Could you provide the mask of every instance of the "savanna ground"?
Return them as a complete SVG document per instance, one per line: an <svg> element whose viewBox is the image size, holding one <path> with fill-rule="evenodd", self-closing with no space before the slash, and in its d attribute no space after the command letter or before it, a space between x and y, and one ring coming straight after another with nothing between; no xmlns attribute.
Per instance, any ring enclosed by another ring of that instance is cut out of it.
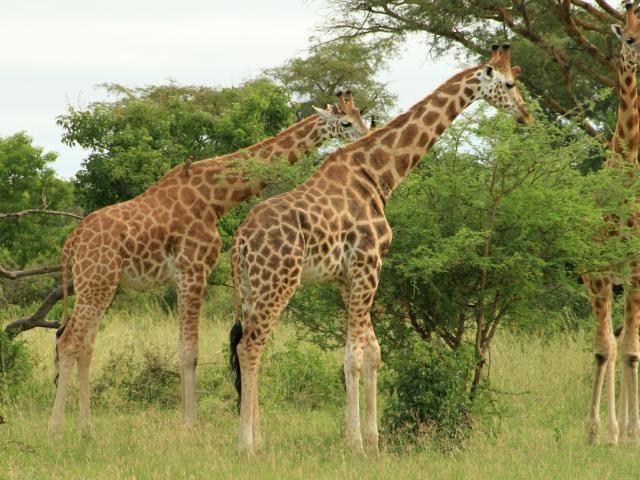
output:
<svg viewBox="0 0 640 480"><path fill-rule="evenodd" d="M111 308L101 323L92 371L94 437L87 441L78 435L77 389L71 387L63 436L53 442L47 435L47 423L53 399L53 331L38 329L22 334L34 362L33 378L23 385L15 398L0 407L6 423L0 425L0 479L13 479L300 478L581 478L637 478L640 467L639 447L626 444L616 448L585 445L584 425L590 394L592 363L590 332L556 335L544 338L502 331L492 347L490 378L499 417L476 427L464 443L444 450L429 443L392 445L381 435L382 454L379 459L348 454L343 445L343 416L344 396L340 382L341 352L323 352L314 345L296 340L295 324L289 319L278 324L264 354L261 387L262 423L266 444L255 459L247 460L236 452L238 422L233 388L226 369L228 319L203 315L198 372L199 428L186 432L181 426L177 371L177 325L175 315L150 304L136 309ZM133 367L147 365L146 377ZM380 413L386 398L379 394Z"/></svg>

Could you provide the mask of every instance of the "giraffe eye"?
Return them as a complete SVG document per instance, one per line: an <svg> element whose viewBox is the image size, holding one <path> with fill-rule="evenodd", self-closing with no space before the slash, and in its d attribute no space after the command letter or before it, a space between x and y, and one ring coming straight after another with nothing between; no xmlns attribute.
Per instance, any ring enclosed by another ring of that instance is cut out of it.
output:
<svg viewBox="0 0 640 480"><path fill-rule="evenodd" d="M352 126L352 122L346 121L341 121L340 123L342 127L347 128Z"/></svg>
<svg viewBox="0 0 640 480"><path fill-rule="evenodd" d="M508 82L505 82L505 85L507 89L512 89L515 85L515 83L510 81L506 81Z"/></svg>
<svg viewBox="0 0 640 480"><path fill-rule="evenodd" d="M630 37L626 39L626 43L630 45L634 43L636 39L632 37Z"/></svg>

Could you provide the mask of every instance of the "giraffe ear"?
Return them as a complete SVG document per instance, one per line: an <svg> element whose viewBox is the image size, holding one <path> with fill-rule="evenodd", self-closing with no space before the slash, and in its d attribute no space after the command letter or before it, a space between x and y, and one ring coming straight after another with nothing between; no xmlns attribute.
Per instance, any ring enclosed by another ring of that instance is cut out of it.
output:
<svg viewBox="0 0 640 480"><path fill-rule="evenodd" d="M611 29L614 34L618 39L622 41L623 39L623 29L621 25L617 24L611 24Z"/></svg>
<svg viewBox="0 0 640 480"><path fill-rule="evenodd" d="M514 80L518 78L520 74L521 70L521 69L519 66L515 66L511 68L511 73L514 79Z"/></svg>
<svg viewBox="0 0 640 480"><path fill-rule="evenodd" d="M332 112L313 106L312 106L315 111L320 117L322 119L326 122L328 122L332 119L333 119L334 115Z"/></svg>

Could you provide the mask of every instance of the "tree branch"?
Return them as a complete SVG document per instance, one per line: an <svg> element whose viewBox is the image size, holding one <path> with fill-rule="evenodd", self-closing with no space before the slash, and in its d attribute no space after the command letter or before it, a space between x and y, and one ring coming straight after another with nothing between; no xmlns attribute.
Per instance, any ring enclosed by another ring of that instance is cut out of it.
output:
<svg viewBox="0 0 640 480"><path fill-rule="evenodd" d="M605 11L615 18L622 21L624 17L623 18L623 14L616 9L611 6L607 1L603 0L596 0L596 3ZM574 2L577 6L578 4L579 3L586 3L588 2L578 2L578 0L575 0Z"/></svg>
<svg viewBox="0 0 640 480"><path fill-rule="evenodd" d="M5 327L5 331L10 337L14 337L20 333L37 327L48 328L60 328L60 322L48 320L44 318L51 309L63 296L63 286L61 284L48 295L35 313L25 316L19 318L10 323ZM73 294L73 282L68 280L67 287L68 294Z"/></svg>
<svg viewBox="0 0 640 480"><path fill-rule="evenodd" d="M81 220L84 218L80 215L69 212L52 210L40 209L29 209L21 211L8 213L0 213L0 219L9 218L16 218L32 214L45 214L54 215L67 216Z"/></svg>
<svg viewBox="0 0 640 480"><path fill-rule="evenodd" d="M60 272L63 269L60 265L37 267L21 270L11 271L0 265L0 276L6 278L13 280L23 277L31 276L50 273Z"/></svg>

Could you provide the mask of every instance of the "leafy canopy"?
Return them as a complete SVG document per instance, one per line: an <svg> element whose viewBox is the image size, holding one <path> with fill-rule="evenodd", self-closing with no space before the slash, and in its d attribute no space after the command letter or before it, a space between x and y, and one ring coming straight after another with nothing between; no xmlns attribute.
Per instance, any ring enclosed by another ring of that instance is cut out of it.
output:
<svg viewBox="0 0 640 480"><path fill-rule="evenodd" d="M130 89L117 85L103 86L116 97L115 101L91 103L85 110L70 107L67 113L58 118L58 123L64 130L63 141L70 145L78 145L90 151L77 175L75 183L80 203L89 210L129 199L141 193L174 166L183 162L190 157L195 160L232 152L252 144L265 137L273 135L292 122L289 94L281 87L263 79L247 83L241 86L219 90L203 87L169 85Z"/></svg>

